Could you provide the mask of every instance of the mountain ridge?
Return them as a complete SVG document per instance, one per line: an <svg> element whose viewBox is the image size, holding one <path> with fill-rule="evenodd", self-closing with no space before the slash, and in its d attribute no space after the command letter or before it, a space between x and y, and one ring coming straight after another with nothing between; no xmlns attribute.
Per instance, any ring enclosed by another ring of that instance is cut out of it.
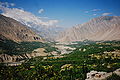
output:
<svg viewBox="0 0 120 80"><path fill-rule="evenodd" d="M120 16L102 16L100 17L99 17L92 19L86 23L82 24L80 24L69 29L64 31L61 33L59 35L56 39L56 41L64 42L71 41L83 41L87 39L88 40L99 41L104 40L102 41L106 40L104 41L109 40L120 40Z"/></svg>
<svg viewBox="0 0 120 80"><path fill-rule="evenodd" d="M26 27L26 26L15 20L11 18L4 16L0 14L0 37L1 39L5 39L12 40L16 42L27 41L41 41L39 42L43 41L43 39L30 29Z"/></svg>

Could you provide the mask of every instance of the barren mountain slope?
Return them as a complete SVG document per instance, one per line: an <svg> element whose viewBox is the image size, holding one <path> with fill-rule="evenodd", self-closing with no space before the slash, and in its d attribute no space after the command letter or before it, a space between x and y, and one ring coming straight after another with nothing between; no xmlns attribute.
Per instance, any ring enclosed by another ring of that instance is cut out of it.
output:
<svg viewBox="0 0 120 80"><path fill-rule="evenodd" d="M108 40L120 40L120 16L100 16L102 17L95 18L90 20L89 22L75 26L63 32L57 37L56 41L66 42L67 41L82 41L87 39L90 40L96 41L105 40L105 41Z"/></svg>
<svg viewBox="0 0 120 80"><path fill-rule="evenodd" d="M21 41L19 42L24 41L43 41L42 38L37 35L31 30L24 25L17 21L11 18L3 16L4 15L0 15L0 38L3 39L4 38L12 40L18 42L16 41Z"/></svg>

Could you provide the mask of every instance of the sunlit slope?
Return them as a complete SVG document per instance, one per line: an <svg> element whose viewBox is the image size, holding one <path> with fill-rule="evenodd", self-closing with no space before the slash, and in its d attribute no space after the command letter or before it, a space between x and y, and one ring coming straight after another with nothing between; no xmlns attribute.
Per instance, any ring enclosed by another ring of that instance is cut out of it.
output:
<svg viewBox="0 0 120 80"><path fill-rule="evenodd" d="M96 41L105 40L103 41L112 40L120 40L120 16L103 16L96 18L92 19L88 22L83 24L77 25L63 32L58 36L57 41L66 41L64 42L69 41L82 41L87 39L90 40Z"/></svg>

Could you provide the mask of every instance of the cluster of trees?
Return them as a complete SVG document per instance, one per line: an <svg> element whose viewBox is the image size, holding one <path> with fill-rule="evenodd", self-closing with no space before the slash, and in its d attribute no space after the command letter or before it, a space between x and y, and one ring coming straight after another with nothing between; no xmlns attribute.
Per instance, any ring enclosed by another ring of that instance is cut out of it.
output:
<svg viewBox="0 0 120 80"><path fill-rule="evenodd" d="M49 59L43 60L43 57L41 57L33 58L19 66L6 66L0 65L0 79L7 80L41 80L41 79L46 80L74 80L76 79L85 80L86 76L86 72L87 73L92 70L100 71L111 72L119 68L120 68L120 59L113 59L110 57L106 58L102 58L98 59L95 57L90 57L89 55L93 54L97 55L101 55L98 53L105 54L102 52L107 51L112 51L118 49L120 49L120 46L114 46L112 42L111 42L109 46L104 43L105 44L98 44L94 43L87 45L83 45L79 47L71 53L70 54L66 54L65 57L56 59ZM118 76L113 74L113 75L107 78L107 80L109 80L117 78L117 79L119 78ZM69 65L71 66L63 68L61 67L67 64L71 64ZM81 48L82 49L86 49L86 51L82 51L78 50ZM118 44L118 42L114 42L114 44ZM108 43L107 41L106 43ZM36 43L35 45L37 45ZM55 50L54 48L53 50ZM103 48L100 48L101 47Z"/></svg>
<svg viewBox="0 0 120 80"><path fill-rule="evenodd" d="M0 41L0 54L6 54L13 55L14 53L14 55L27 53L31 53L34 49L41 48L45 48L46 50L46 52L51 52L56 50L58 49L54 47L50 47L52 46L48 43L36 42L20 42L18 43L10 40L6 40L4 41Z"/></svg>
<svg viewBox="0 0 120 80"><path fill-rule="evenodd" d="M65 70L61 70L61 66L57 67L56 65L44 65L44 66L40 64L30 65L32 64L22 64L22 65L15 67L4 67L0 66L0 79L3 80L22 80L20 79L25 80L70 80L79 79L84 80L86 78L87 68L86 66L79 66L81 67L73 65L73 67L69 69L65 68L63 69Z"/></svg>
<svg viewBox="0 0 120 80"><path fill-rule="evenodd" d="M120 80L120 76L119 76L116 74L112 74L111 76L107 77L107 79L105 80Z"/></svg>

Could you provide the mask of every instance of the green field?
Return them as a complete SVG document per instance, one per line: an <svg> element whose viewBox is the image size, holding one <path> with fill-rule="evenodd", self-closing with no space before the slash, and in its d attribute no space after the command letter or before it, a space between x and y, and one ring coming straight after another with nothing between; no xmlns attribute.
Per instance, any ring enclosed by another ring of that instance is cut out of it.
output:
<svg viewBox="0 0 120 80"><path fill-rule="evenodd" d="M53 46L52 48L50 43L35 42L20 42L16 43L18 42L14 42L10 40L3 40L5 41L0 41L0 54L4 54L15 55L27 53L31 53L34 49L41 48L45 48L46 49L45 52L50 52L55 51L58 49L54 47Z"/></svg>
<svg viewBox="0 0 120 80"><path fill-rule="evenodd" d="M43 57L38 57L27 60L26 62L19 66L3 66L1 63L0 68L0 79L3 80L77 80L75 79L81 80L85 80L86 78L86 73L87 73L92 70L108 72L111 72L119 68L120 68L120 58L119 54L115 54L111 52L115 51L118 52L120 51L120 41L112 41L100 42L87 41L83 42L76 42L79 44L74 44L68 45L66 46L70 46L76 48L74 51L69 54L61 55L65 57L61 58L54 59L53 56L48 56L48 58L44 60L43 61ZM120 78L120 76L118 76L115 74L114 74L106 79L107 80L111 80L112 77L112 80L119 80ZM109 54L108 54L104 52L109 52Z"/></svg>

